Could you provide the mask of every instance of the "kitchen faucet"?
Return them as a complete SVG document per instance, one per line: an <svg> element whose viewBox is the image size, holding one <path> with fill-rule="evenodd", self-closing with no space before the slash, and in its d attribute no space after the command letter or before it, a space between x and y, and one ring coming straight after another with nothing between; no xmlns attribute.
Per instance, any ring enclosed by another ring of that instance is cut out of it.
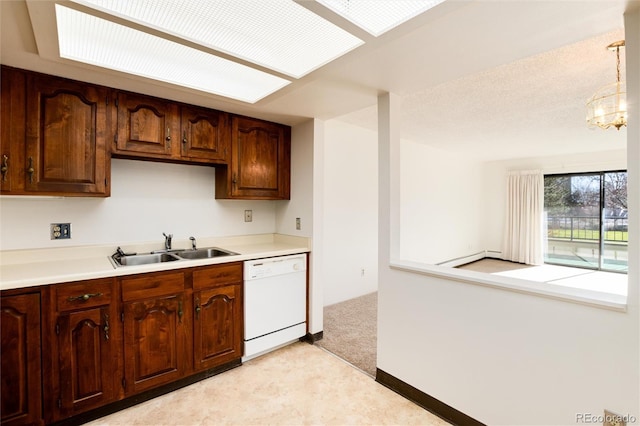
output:
<svg viewBox="0 0 640 426"><path fill-rule="evenodd" d="M167 235L167 234L163 232L163 234L165 238L165 249L167 250L171 250L172 244L172 239L173 235L171 234Z"/></svg>
<svg viewBox="0 0 640 426"><path fill-rule="evenodd" d="M189 240L191 240L191 245L192 250L196 250L197 249L196 246L196 241L195 237L191 236L190 238L189 236Z"/></svg>

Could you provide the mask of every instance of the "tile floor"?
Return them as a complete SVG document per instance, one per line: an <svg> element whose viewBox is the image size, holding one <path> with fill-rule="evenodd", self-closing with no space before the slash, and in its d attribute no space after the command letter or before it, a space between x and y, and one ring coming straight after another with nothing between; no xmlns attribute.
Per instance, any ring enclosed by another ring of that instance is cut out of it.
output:
<svg viewBox="0 0 640 426"><path fill-rule="evenodd" d="M421 425L446 426L448 423L377 383L370 377L322 349L305 343L296 343L247 362L242 366L171 393L97 420L87 424L92 426L111 425L349 425Z"/></svg>

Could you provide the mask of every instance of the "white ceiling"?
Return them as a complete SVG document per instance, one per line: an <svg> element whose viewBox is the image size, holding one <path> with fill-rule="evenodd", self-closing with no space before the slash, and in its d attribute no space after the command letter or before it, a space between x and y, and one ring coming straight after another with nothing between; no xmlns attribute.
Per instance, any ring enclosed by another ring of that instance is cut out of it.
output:
<svg viewBox="0 0 640 426"><path fill-rule="evenodd" d="M599 86L615 81L615 55L605 48L609 43L623 38L623 12L629 8L640 7L640 0L483 0L467 1L449 0L377 38L355 28L353 24L308 0L297 1L364 39L366 44L252 105L171 85L55 58L56 39L54 18L46 10L54 0L34 2L39 4L30 17L25 0L1 0L1 43L0 62L9 65L228 111L293 125L313 117L325 120L338 117L359 126L376 128L375 104L378 94L389 91L399 94L404 99L402 137L443 148L494 159L617 149L625 148L626 130L586 130L584 103ZM32 19L38 24L38 45L32 27Z"/></svg>

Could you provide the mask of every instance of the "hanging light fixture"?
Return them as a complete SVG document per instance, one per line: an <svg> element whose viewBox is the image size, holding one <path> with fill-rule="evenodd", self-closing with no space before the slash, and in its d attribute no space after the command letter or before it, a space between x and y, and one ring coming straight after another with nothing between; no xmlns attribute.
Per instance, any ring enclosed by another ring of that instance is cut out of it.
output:
<svg viewBox="0 0 640 426"><path fill-rule="evenodd" d="M618 130L623 126L627 126L626 87L626 83L620 79L620 48L625 46L625 40L611 43L607 48L612 51L616 51L617 78L616 82L605 86L598 90L587 103L587 123L589 128L600 128L607 129L613 126Z"/></svg>

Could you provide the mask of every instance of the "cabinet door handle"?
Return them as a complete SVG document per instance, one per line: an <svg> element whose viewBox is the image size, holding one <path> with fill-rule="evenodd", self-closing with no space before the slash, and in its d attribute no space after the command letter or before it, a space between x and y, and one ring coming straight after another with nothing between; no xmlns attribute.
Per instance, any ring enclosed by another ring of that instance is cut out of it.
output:
<svg viewBox="0 0 640 426"><path fill-rule="evenodd" d="M171 141L170 128L167 128L167 134L166 139L167 143L167 147L171 148Z"/></svg>
<svg viewBox="0 0 640 426"><path fill-rule="evenodd" d="M178 312L179 322L182 323L183 311L183 304L182 300L179 300L178 308Z"/></svg>
<svg viewBox="0 0 640 426"><path fill-rule="evenodd" d="M199 299L196 299L196 308L195 306L196 320L200 319L199 318L199 316L201 309L199 301Z"/></svg>
<svg viewBox="0 0 640 426"><path fill-rule="evenodd" d="M9 169L8 164L8 157L7 155L3 155L2 160L1 172L2 176L2 181L5 182L6 182L6 176Z"/></svg>
<svg viewBox="0 0 640 426"><path fill-rule="evenodd" d="M28 171L27 172L29 176L29 182L32 183L33 183L33 177L35 170L33 166L33 158L31 157L29 157L29 165L26 171Z"/></svg>
<svg viewBox="0 0 640 426"><path fill-rule="evenodd" d="M183 137L182 142L183 144L187 144L187 141L186 132L187 131L183 132Z"/></svg>
<svg viewBox="0 0 640 426"><path fill-rule="evenodd" d="M104 335L105 340L108 341L109 339L109 316L110 315L106 314L103 316L105 317L103 329Z"/></svg>
<svg viewBox="0 0 640 426"><path fill-rule="evenodd" d="M235 172L233 175L232 183L235 185L237 184L237 176Z"/></svg>
<svg viewBox="0 0 640 426"><path fill-rule="evenodd" d="M93 297L98 297L104 295L101 293L92 293L94 294L87 293L89 294L84 294L82 295L69 297L68 300L69 302L74 301L86 301Z"/></svg>

